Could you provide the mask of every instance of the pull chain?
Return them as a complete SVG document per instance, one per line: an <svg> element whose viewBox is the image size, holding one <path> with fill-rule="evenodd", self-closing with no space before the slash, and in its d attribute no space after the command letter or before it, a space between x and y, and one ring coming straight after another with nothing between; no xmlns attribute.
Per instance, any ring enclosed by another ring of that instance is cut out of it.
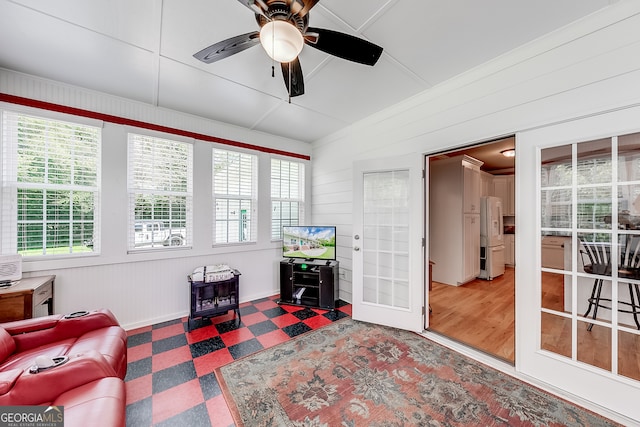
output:
<svg viewBox="0 0 640 427"><path fill-rule="evenodd" d="M289 97L288 102L289 100L289 104L291 104L291 99L292 83L291 66L291 62L289 62L288 65L288 78L289 82L288 87Z"/></svg>
<svg viewBox="0 0 640 427"><path fill-rule="evenodd" d="M275 48L275 31L272 31L272 56L271 54L272 60L272 78L276 77L275 76L275 57L274 59L275 53L274 54Z"/></svg>

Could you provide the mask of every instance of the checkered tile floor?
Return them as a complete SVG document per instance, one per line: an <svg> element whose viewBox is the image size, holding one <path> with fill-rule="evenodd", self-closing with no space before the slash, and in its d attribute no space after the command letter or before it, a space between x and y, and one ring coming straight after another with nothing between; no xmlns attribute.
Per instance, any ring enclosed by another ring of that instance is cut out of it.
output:
<svg viewBox="0 0 640 427"><path fill-rule="evenodd" d="M128 427L151 426L191 427L212 426L233 426L233 421L214 374L214 369L240 358L286 341L298 335L321 327L351 315L351 305L341 301L336 310L332 311L276 304L279 295L240 304L241 323L239 325L234 311L209 319L195 319L192 323L192 331L188 332L187 317L135 330L128 331L128 371L125 379L127 399L126 419Z"/></svg>

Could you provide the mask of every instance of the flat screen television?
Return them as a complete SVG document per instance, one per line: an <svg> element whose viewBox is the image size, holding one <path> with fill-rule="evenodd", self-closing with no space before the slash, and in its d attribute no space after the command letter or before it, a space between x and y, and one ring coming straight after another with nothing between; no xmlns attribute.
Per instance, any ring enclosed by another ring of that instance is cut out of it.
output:
<svg viewBox="0 0 640 427"><path fill-rule="evenodd" d="M309 260L319 259L320 260L336 260L336 226L283 226L283 257L288 258L297 258Z"/></svg>

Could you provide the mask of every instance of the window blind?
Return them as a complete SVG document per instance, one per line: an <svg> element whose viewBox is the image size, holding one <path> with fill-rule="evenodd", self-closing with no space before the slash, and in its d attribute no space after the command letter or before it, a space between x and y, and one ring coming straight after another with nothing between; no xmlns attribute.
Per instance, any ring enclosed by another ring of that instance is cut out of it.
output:
<svg viewBox="0 0 640 427"><path fill-rule="evenodd" d="M256 211L257 203L257 156L249 154L217 149L213 149L213 195L215 212L214 223L214 243L256 242L257 238L257 218Z"/></svg>
<svg viewBox="0 0 640 427"><path fill-rule="evenodd" d="M272 158L271 161L271 203L272 207L271 218L271 236L272 240L277 240L282 239L282 227L292 225L301 225L304 221L304 164L299 162L295 162Z"/></svg>
<svg viewBox="0 0 640 427"><path fill-rule="evenodd" d="M129 134L128 143L129 245L129 250L140 249L156 249L192 245L192 186L193 150L192 144L136 134Z"/></svg>
<svg viewBox="0 0 640 427"><path fill-rule="evenodd" d="M101 132L100 128L5 111L3 115L2 150L2 208L0 212L3 224L0 233L3 253L19 253L25 256L35 256L91 253L99 251L100 156Z"/></svg>

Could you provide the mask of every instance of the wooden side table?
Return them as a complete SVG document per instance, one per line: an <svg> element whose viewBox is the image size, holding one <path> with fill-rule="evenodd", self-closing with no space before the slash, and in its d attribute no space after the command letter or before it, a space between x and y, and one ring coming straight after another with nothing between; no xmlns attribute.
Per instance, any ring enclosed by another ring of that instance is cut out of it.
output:
<svg viewBox="0 0 640 427"><path fill-rule="evenodd" d="M53 314L54 288L55 275L24 278L14 285L6 288L0 288L0 322L6 322L26 319Z"/></svg>

